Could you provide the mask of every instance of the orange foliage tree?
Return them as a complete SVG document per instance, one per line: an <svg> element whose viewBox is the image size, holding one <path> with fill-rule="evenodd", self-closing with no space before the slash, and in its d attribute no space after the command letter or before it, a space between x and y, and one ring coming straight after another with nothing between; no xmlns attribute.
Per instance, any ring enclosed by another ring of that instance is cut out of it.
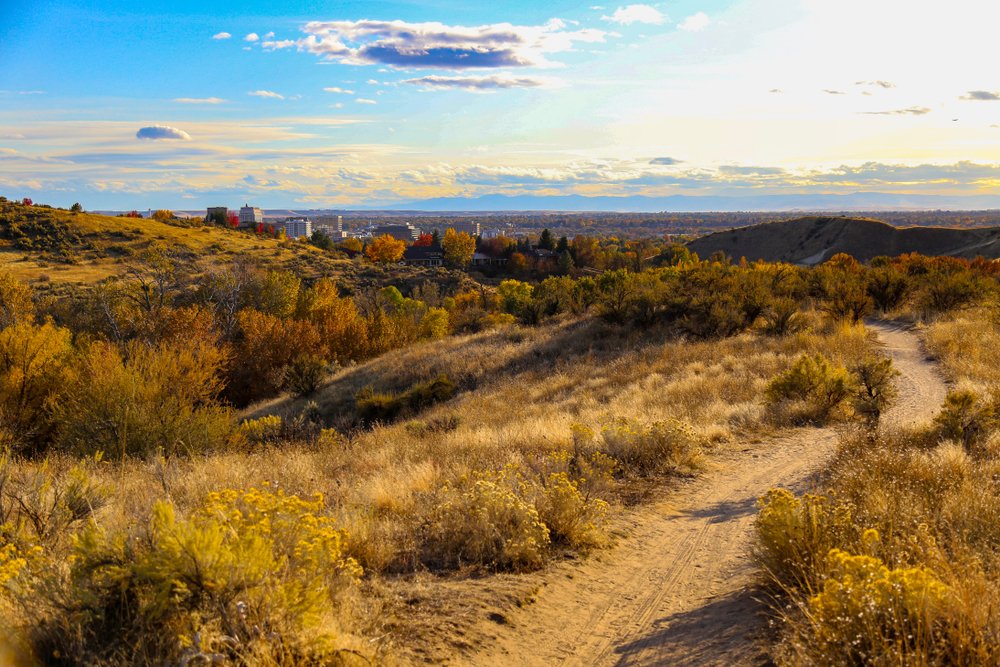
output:
<svg viewBox="0 0 1000 667"><path fill-rule="evenodd" d="M391 235L385 234L374 239L365 249L365 254L371 261L386 264L399 262L402 257L406 247L405 242L394 238Z"/></svg>

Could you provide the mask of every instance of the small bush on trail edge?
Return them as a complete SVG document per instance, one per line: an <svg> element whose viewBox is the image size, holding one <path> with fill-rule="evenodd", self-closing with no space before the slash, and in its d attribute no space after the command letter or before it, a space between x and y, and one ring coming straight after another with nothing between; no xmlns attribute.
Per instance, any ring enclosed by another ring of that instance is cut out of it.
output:
<svg viewBox="0 0 1000 667"><path fill-rule="evenodd" d="M456 389L455 385L444 373L429 382L415 384L401 394L385 393L376 393L371 387L364 389L357 394L355 401L357 414L360 420L368 426L377 422L387 423L408 415L416 414L432 405L448 400L454 396Z"/></svg>
<svg viewBox="0 0 1000 667"><path fill-rule="evenodd" d="M854 384L848 370L841 366L834 366L827 358L820 354L811 356L803 355L790 368L773 379L767 389L767 396L772 405L797 404L798 410L792 410L793 421L823 423L829 418L832 412L843 404L852 393Z"/></svg>
<svg viewBox="0 0 1000 667"><path fill-rule="evenodd" d="M882 412L894 402L898 393L892 381L901 374L893 366L891 359L885 358L872 357L866 359L857 365L852 370L858 381L858 387L855 395L854 406L857 413L865 417L869 424L874 425L879 422Z"/></svg>
<svg viewBox="0 0 1000 667"><path fill-rule="evenodd" d="M949 393L935 422L942 438L959 441L968 453L983 443L990 432L998 424L996 407L971 390L957 390Z"/></svg>

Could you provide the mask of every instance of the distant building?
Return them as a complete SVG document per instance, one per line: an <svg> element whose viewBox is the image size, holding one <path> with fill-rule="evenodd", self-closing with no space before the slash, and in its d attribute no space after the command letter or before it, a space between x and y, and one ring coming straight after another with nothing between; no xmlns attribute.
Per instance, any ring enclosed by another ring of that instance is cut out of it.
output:
<svg viewBox="0 0 1000 667"><path fill-rule="evenodd" d="M475 252L471 261L471 265L480 267L487 266L504 266L509 260L505 257L493 257L480 252Z"/></svg>
<svg viewBox="0 0 1000 667"><path fill-rule="evenodd" d="M429 246L412 246L407 248L404 252L402 260L403 264L418 266L431 266L429 267L442 266L444 263L444 253L440 248Z"/></svg>
<svg viewBox="0 0 1000 667"><path fill-rule="evenodd" d="M219 225L225 225L228 220L229 212L227 207L209 207L206 212L205 221Z"/></svg>
<svg viewBox="0 0 1000 667"><path fill-rule="evenodd" d="M457 232L464 232L474 237L480 236L481 231L479 222L470 220L468 221L460 221L450 222L444 227L453 229Z"/></svg>
<svg viewBox="0 0 1000 667"><path fill-rule="evenodd" d="M245 204L240 210L239 217L239 223L240 227L255 227L259 224L263 224L263 213L262 209Z"/></svg>
<svg viewBox="0 0 1000 667"><path fill-rule="evenodd" d="M411 243L419 238L420 230L408 223L407 224L387 225L382 225L375 228L372 233L373 238L387 234L398 240L402 240Z"/></svg>
<svg viewBox="0 0 1000 667"><path fill-rule="evenodd" d="M296 239L302 237L310 237L312 234L312 221L306 218L291 218L284 221L283 225L287 238Z"/></svg>
<svg viewBox="0 0 1000 667"><path fill-rule="evenodd" d="M325 216L317 218L313 230L322 232L330 238L338 241L348 238L348 234L343 231L343 217L339 215L335 217L331 216Z"/></svg>

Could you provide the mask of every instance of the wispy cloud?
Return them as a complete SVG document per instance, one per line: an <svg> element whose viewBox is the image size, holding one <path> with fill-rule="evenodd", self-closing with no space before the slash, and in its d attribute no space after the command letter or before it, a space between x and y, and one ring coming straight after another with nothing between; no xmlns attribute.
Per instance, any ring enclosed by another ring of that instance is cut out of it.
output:
<svg viewBox="0 0 1000 667"><path fill-rule="evenodd" d="M535 77L517 77L506 74L498 74L487 76L456 76L452 77L434 75L404 80L400 83L420 86L427 90L442 90L459 89L476 92L490 92L502 89L540 87L553 84L552 80Z"/></svg>
<svg viewBox="0 0 1000 667"><path fill-rule="evenodd" d="M667 21L667 17L661 12L653 6L645 4L632 4L625 6L620 6L609 16L603 16L602 19L621 25L630 25L636 23L657 25L662 24Z"/></svg>
<svg viewBox="0 0 1000 667"><path fill-rule="evenodd" d="M355 91L338 87L325 87L322 89L326 92L338 94L353 95Z"/></svg>
<svg viewBox="0 0 1000 667"><path fill-rule="evenodd" d="M358 98L354 101L359 104L370 105L376 105L378 101L372 99L364 98Z"/></svg>
<svg viewBox="0 0 1000 667"><path fill-rule="evenodd" d="M681 30L691 32L699 32L703 30L711 24L711 19L705 12L698 12L684 19L677 27Z"/></svg>
<svg viewBox="0 0 1000 667"><path fill-rule="evenodd" d="M260 40L260 38L258 34L254 32L250 32L244 37L244 41L249 42L256 42Z"/></svg>
<svg viewBox="0 0 1000 667"><path fill-rule="evenodd" d="M874 111L860 112L865 115L884 115L907 116L921 116L931 113L932 109L920 106L908 107L910 108L882 111Z"/></svg>
<svg viewBox="0 0 1000 667"><path fill-rule="evenodd" d="M649 160L649 164L653 165L664 166L671 166L683 163L682 161L671 157L656 157Z"/></svg>
<svg viewBox="0 0 1000 667"><path fill-rule="evenodd" d="M191 136L186 132L175 127L160 125L154 125L140 128L136 133L136 138L142 140L191 140Z"/></svg>
<svg viewBox="0 0 1000 667"><path fill-rule="evenodd" d="M833 89L824 89L823 92L829 95L844 95L848 94L846 92Z"/></svg>
<svg viewBox="0 0 1000 667"><path fill-rule="evenodd" d="M888 81L880 80L871 80L869 81L859 81L854 84L857 86L878 87L884 89L891 89L896 87L894 83Z"/></svg>
<svg viewBox="0 0 1000 667"><path fill-rule="evenodd" d="M188 104L193 104L216 105L225 103L227 100L216 97L198 98L182 97L180 98L175 98L173 101L177 103Z"/></svg>
<svg viewBox="0 0 1000 667"><path fill-rule="evenodd" d="M554 19L542 25L532 26L518 26L506 23L477 26L451 26L439 23L412 23L401 21L312 21L303 27L306 37L295 40L264 40L261 47L270 50L293 48L310 53L329 61L358 65L384 65L402 69L409 68L462 69L538 66L551 65L546 56L553 53L571 51L577 42L591 43L605 41L605 32L593 29L566 30L566 22Z"/></svg>
<svg viewBox="0 0 1000 667"><path fill-rule="evenodd" d="M280 100L284 100L285 96L275 92L267 90L258 90L249 92L248 91L248 95L251 96L276 99Z"/></svg>
<svg viewBox="0 0 1000 667"><path fill-rule="evenodd" d="M211 39L218 40L224 40L229 39L232 37L231 33L223 31L224 32L219 32L213 35Z"/></svg>
<svg viewBox="0 0 1000 667"><path fill-rule="evenodd" d="M975 101L1000 101L1000 93L982 90L974 90L961 97L962 100Z"/></svg>

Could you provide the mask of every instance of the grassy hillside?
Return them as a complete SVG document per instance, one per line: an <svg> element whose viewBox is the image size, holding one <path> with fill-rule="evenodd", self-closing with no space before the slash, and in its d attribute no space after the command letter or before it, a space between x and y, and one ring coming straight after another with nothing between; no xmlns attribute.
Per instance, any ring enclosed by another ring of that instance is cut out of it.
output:
<svg viewBox="0 0 1000 667"><path fill-rule="evenodd" d="M846 253L863 262L877 256L894 256L914 252L929 256L940 256L1000 258L1000 228L958 229L935 227L919 227L897 228L875 219L834 217L805 217L794 220L769 223L719 232L691 241L689 248L704 258L720 251L735 259L777 261L810 265L819 263L838 253Z"/></svg>
<svg viewBox="0 0 1000 667"><path fill-rule="evenodd" d="M149 250L158 249L169 254L185 275L196 276L209 269L246 259L261 268L290 270L307 280L322 276L333 277L342 288L352 291L361 286L383 286L388 281L401 285L429 280L458 284L465 281L464 276L453 272L396 266L386 269L367 262L354 262L300 241L281 241L249 232L175 220L167 222L79 213L42 206L27 207L8 201L0 201L0 268L20 280L40 288L46 285L56 289L69 285L88 285L118 274Z"/></svg>

